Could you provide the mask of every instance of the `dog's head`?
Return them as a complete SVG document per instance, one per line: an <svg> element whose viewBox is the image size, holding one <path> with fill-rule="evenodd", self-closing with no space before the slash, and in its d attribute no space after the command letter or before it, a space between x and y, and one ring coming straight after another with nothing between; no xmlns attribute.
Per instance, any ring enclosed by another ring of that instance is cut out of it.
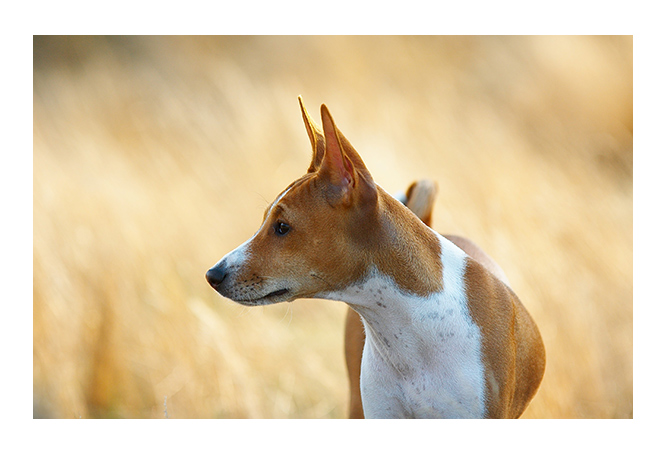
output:
<svg viewBox="0 0 665 455"><path fill-rule="evenodd" d="M211 286L223 296L246 305L263 305L305 297L315 297L341 288L360 279L367 268L367 259L360 251L359 245L366 245L373 235L372 226L377 225L376 216L378 206L377 187L359 155L337 128L326 106L321 106L323 131L312 121L299 98L302 114L312 147L312 160L307 174L289 185L265 211L262 224L252 238L225 256L207 272L206 277Z"/></svg>

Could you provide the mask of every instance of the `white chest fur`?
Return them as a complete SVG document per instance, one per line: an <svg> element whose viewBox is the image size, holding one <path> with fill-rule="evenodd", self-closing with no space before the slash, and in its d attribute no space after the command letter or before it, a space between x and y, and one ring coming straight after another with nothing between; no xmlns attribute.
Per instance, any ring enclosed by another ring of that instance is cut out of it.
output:
<svg viewBox="0 0 665 455"><path fill-rule="evenodd" d="M464 285L465 253L442 237L443 291L426 297L422 297L402 292L391 278L375 272L365 281L324 297L346 302L360 314L365 325L366 339L361 368L361 391L365 416L369 418L401 418L405 417L438 418L482 418L484 413L484 368L481 356L481 331L470 317Z"/></svg>

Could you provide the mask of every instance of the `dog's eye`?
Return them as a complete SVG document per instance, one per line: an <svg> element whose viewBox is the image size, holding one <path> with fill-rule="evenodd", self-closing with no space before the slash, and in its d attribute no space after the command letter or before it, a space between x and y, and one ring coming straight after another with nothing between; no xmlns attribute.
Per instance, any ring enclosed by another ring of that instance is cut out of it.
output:
<svg viewBox="0 0 665 455"><path fill-rule="evenodd" d="M286 235L289 231L290 230L290 226L283 222L279 221L277 222L276 222L274 226L275 232L278 236L282 236Z"/></svg>

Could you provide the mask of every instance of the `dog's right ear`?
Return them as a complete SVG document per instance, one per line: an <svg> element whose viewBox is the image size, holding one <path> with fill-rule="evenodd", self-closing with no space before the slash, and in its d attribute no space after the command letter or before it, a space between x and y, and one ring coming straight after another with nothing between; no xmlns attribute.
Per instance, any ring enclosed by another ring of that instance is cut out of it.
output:
<svg viewBox="0 0 665 455"><path fill-rule="evenodd" d="M307 173L315 172L319 169L325 153L325 140L322 132L316 123L312 120L304 106L303 101L301 96L298 96L298 99L303 119L312 147L312 160Z"/></svg>
<svg viewBox="0 0 665 455"><path fill-rule="evenodd" d="M362 159L350 143L337 128L327 106L321 105L321 113L325 144L325 151L321 165L317 172L328 183L328 202L334 206L338 204L349 206L355 204L367 207L376 207L378 193L374 182Z"/></svg>

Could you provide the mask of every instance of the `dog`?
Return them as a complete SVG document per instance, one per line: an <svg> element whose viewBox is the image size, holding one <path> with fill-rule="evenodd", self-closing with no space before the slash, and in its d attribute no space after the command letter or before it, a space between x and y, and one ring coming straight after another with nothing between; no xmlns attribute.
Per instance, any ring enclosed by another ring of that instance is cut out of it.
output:
<svg viewBox="0 0 665 455"><path fill-rule="evenodd" d="M266 210L260 228L250 239L229 253L206 273L206 279L219 294L243 305L256 306L304 298L320 298L346 302L360 318L364 331L359 383L363 417L371 418L517 418L523 413L541 383L545 367L545 349L536 324L508 284L504 274L478 246L461 237L444 237L433 230L408 208L376 184L359 154L337 127L326 105L321 106L322 130L313 122L299 97L301 111L312 148L312 159L306 174L289 185ZM347 341L347 365L357 361L357 350L350 349Z"/></svg>

